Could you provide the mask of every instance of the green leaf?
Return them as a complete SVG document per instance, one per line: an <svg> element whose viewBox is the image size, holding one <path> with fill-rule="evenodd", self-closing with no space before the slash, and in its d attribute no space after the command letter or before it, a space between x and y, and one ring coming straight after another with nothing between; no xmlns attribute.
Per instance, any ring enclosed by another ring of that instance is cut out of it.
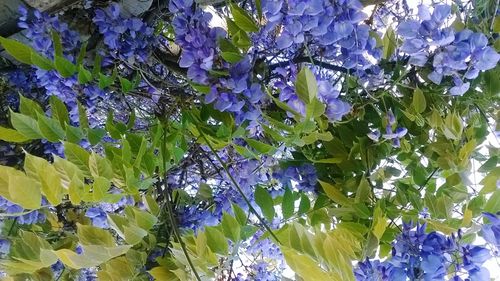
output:
<svg viewBox="0 0 500 281"><path fill-rule="evenodd" d="M27 45L22 43L15 40L5 38L1 36L0 37L0 42L8 54L15 58L18 61L22 63L28 64L32 64L31 54L35 51L30 47Z"/></svg>
<svg viewBox="0 0 500 281"><path fill-rule="evenodd" d="M241 228L240 230L240 225L236 219L224 211L221 224L223 230L226 237L230 239L234 242L237 243L240 239L240 234Z"/></svg>
<svg viewBox="0 0 500 281"><path fill-rule="evenodd" d="M77 235L79 239L80 244L85 245L93 245L110 246L114 246L115 242L113 237L110 232L104 229L92 226L87 225L77 224Z"/></svg>
<svg viewBox="0 0 500 281"><path fill-rule="evenodd" d="M233 15L234 23L240 28L244 31L249 32L256 32L259 30L255 22L254 21L246 11L235 4L231 4L230 7L232 15Z"/></svg>
<svg viewBox="0 0 500 281"><path fill-rule="evenodd" d="M18 143L26 142L27 141L31 139L29 138L28 138L17 131L9 128L7 128L0 126L0 140L7 142Z"/></svg>
<svg viewBox="0 0 500 281"><path fill-rule="evenodd" d="M31 118L31 117L16 113L11 110L10 111L10 118L12 126L21 134L27 138L32 139L38 139L42 138L42 135L35 119Z"/></svg>
<svg viewBox="0 0 500 281"><path fill-rule="evenodd" d="M270 221L272 221L274 217L275 212L274 207L274 203L272 198L268 192L263 188L261 186L257 186L256 190L255 191L255 200L258 206L261 208L262 212L266 218Z"/></svg>
<svg viewBox="0 0 500 281"><path fill-rule="evenodd" d="M424 186L427 182L427 178L428 176L427 172L424 167L423 167L420 165L416 165L412 170L412 176L414 183L420 186Z"/></svg>
<svg viewBox="0 0 500 281"><path fill-rule="evenodd" d="M63 47L61 41L60 35L54 30L52 30L51 33L52 40L53 42L54 52L54 56L63 56Z"/></svg>
<svg viewBox="0 0 500 281"><path fill-rule="evenodd" d="M423 93L423 91L418 88L416 88L413 93L412 106L417 113L421 113L425 111L426 107L427 106L425 97Z"/></svg>
<svg viewBox="0 0 500 281"><path fill-rule="evenodd" d="M314 75L310 69L306 67L303 67L297 76L297 81L296 79L295 86L296 92L299 98L306 104L312 103L317 96L318 88L316 79Z"/></svg>
<svg viewBox="0 0 500 281"><path fill-rule="evenodd" d="M63 140L65 137L65 132L58 121L46 117L42 115L38 115L38 124L41 134L42 132L43 137L49 141L54 143Z"/></svg>
<svg viewBox="0 0 500 281"><path fill-rule="evenodd" d="M495 155L491 157L485 162L484 162L478 170L479 172L483 173L487 173L492 170L496 168L499 162L499 157L496 155ZM1 137L1 133L0 135Z"/></svg>
<svg viewBox="0 0 500 281"><path fill-rule="evenodd" d="M447 235L451 235L453 233L457 231L458 230L454 228L449 226L448 224L441 222L437 220L428 219L427 222L430 227L432 227L432 229L442 232Z"/></svg>
<svg viewBox="0 0 500 281"><path fill-rule="evenodd" d="M500 189L497 189L491 196L486 203L484 209L485 212L495 213L499 211L500 209Z"/></svg>
<svg viewBox="0 0 500 281"><path fill-rule="evenodd" d="M104 158L93 152L88 159L88 166L93 177L98 177L100 176L106 178L110 180L113 178L113 174L112 165L111 163L108 159Z"/></svg>
<svg viewBox="0 0 500 281"><path fill-rule="evenodd" d="M50 60L40 55L34 51L32 51L31 56L31 60L32 64L40 68L41 69L49 71L54 69L54 63Z"/></svg>
<svg viewBox="0 0 500 281"><path fill-rule="evenodd" d="M232 52L221 52L220 54L224 60L230 63L236 63L240 61L243 57L244 56L238 53Z"/></svg>
<svg viewBox="0 0 500 281"><path fill-rule="evenodd" d="M143 136L141 139L141 144L140 144L138 152L136 153L136 157L133 165L136 167L140 167L142 162L143 157L146 152L147 146L147 142L145 138Z"/></svg>
<svg viewBox="0 0 500 281"><path fill-rule="evenodd" d="M76 62L77 65L80 66L81 66L85 58L87 46L88 45L88 41L86 41L81 45L80 49Z"/></svg>
<svg viewBox="0 0 500 281"><path fill-rule="evenodd" d="M88 128L87 130L87 134L88 140L91 145L95 145L99 143L101 140L106 134L106 130L99 128Z"/></svg>
<svg viewBox="0 0 500 281"><path fill-rule="evenodd" d="M262 7L261 0L256 0L255 3L256 7L259 20L262 19Z"/></svg>
<svg viewBox="0 0 500 281"><path fill-rule="evenodd" d="M484 82L484 88L485 92L492 96L492 97L498 95L500 92L500 79L498 79L498 78L500 74L500 69L498 66L497 68L484 72L483 78ZM500 42L500 40L496 40L497 46Z"/></svg>
<svg viewBox="0 0 500 281"><path fill-rule="evenodd" d="M306 105L306 118L316 118L322 116L324 113L326 108L325 104L321 102L316 98L312 100L312 102Z"/></svg>
<svg viewBox="0 0 500 281"><path fill-rule="evenodd" d="M247 33L242 30L239 30L236 34L232 36L232 42L238 47L244 50L246 50L251 47L251 42L249 37Z"/></svg>
<svg viewBox="0 0 500 281"><path fill-rule="evenodd" d="M40 208L41 204L41 193L38 184L33 180L28 177L24 176L17 176L13 175L9 177L9 187L10 197L9 201L17 204L24 208L29 209L36 209Z"/></svg>
<svg viewBox="0 0 500 281"><path fill-rule="evenodd" d="M64 146L64 152L66 159L73 163L74 164L83 172L85 176L90 176L89 162L90 154L84 149L78 145L71 143L67 142L63 142Z"/></svg>
<svg viewBox="0 0 500 281"><path fill-rule="evenodd" d="M211 200L213 197L212 192L212 188L207 184L202 182L202 183L199 184L199 188L196 196L203 200Z"/></svg>
<svg viewBox="0 0 500 281"><path fill-rule="evenodd" d="M61 261L67 266L73 269L79 269L99 266L101 264L115 257L121 256L127 252L133 245L125 245L110 247L104 247L100 245L88 245L86 246L82 246L83 250L83 254L77 254L77 253L67 249L61 249L54 252Z"/></svg>
<svg viewBox="0 0 500 281"><path fill-rule="evenodd" d="M82 181L76 177L74 177L71 181L68 187L68 192L69 198L72 204L76 205L80 205L82 200L82 198L84 195L84 185L83 181Z"/></svg>
<svg viewBox="0 0 500 281"><path fill-rule="evenodd" d="M396 39L396 35L392 27L389 27L386 31L382 40L383 45L383 49L382 56L384 59L388 59L391 57L395 50L397 45Z"/></svg>
<svg viewBox="0 0 500 281"><path fill-rule="evenodd" d="M362 177L357 189L355 198L355 202L358 203L367 201L371 193L371 189L370 185L368 181L365 177Z"/></svg>
<svg viewBox="0 0 500 281"><path fill-rule="evenodd" d="M178 279L176 275L171 271L165 267L163 266L157 266L159 267L155 267L148 271L154 279L155 280L176 280Z"/></svg>
<svg viewBox="0 0 500 281"><path fill-rule="evenodd" d="M78 101L77 100L79 119L80 128L85 129L89 128L89 123L87 115L87 113L84 106Z"/></svg>
<svg viewBox="0 0 500 281"><path fill-rule="evenodd" d="M133 225L125 225L123 226L124 230L125 241L129 244L134 245L140 243L142 240L148 233L147 231L137 226Z"/></svg>
<svg viewBox="0 0 500 281"><path fill-rule="evenodd" d="M356 203L352 205L355 211L357 216L361 218L367 219L371 216L371 212L366 205L367 204L361 203Z"/></svg>
<svg viewBox="0 0 500 281"><path fill-rule="evenodd" d="M201 93L207 94L210 93L210 86L205 85L197 84L191 81L189 83L193 89Z"/></svg>
<svg viewBox="0 0 500 281"><path fill-rule="evenodd" d="M243 226L247 225L247 220L248 216L247 215L243 209L237 205L233 203L231 203L233 212L234 214L236 219L241 226Z"/></svg>
<svg viewBox="0 0 500 281"><path fill-rule="evenodd" d="M299 214L303 214L309 211L311 205L310 204L310 200L308 196L306 194L302 193L301 196L301 200L300 200L298 212Z"/></svg>
<svg viewBox="0 0 500 281"><path fill-rule="evenodd" d="M335 164L341 163L345 160L342 158L324 158L326 159L313 160L314 163L318 163Z"/></svg>
<svg viewBox="0 0 500 281"><path fill-rule="evenodd" d="M446 138L453 140L460 140L462 135L463 129L463 124L462 120L459 115L455 112L451 113L453 114L449 114L445 117L444 124L442 124L442 131Z"/></svg>
<svg viewBox="0 0 500 281"><path fill-rule="evenodd" d="M113 112L111 111L109 111L105 126L106 129L111 137L115 139L121 139L121 135L122 133L117 128L113 120L114 120Z"/></svg>
<svg viewBox="0 0 500 281"><path fill-rule="evenodd" d="M40 182L42 191L51 205L56 206L62 202L62 198L64 194L60 176L58 172L53 165L52 165L46 160L42 158L26 153L24 168L28 176L30 176L36 180Z"/></svg>
<svg viewBox="0 0 500 281"><path fill-rule="evenodd" d="M99 73L99 80L98 85L100 89L104 89L112 85L113 84L116 77L115 75L109 76L107 76L101 73ZM116 73L115 71L114 73Z"/></svg>
<svg viewBox="0 0 500 281"><path fill-rule="evenodd" d="M295 200L292 191L288 188L286 188L283 196L282 205L282 209L283 217L285 220L289 218L293 215L294 211L294 206Z"/></svg>
<svg viewBox="0 0 500 281"><path fill-rule="evenodd" d="M380 241L380 240L386 229L387 225L388 224L387 219L384 215L380 207L376 207L374 212L374 216L373 227L372 231L376 238Z"/></svg>
<svg viewBox="0 0 500 281"><path fill-rule="evenodd" d="M148 194L143 196L143 200L144 204L147 208L153 215L158 216L160 213L160 208L154 197Z"/></svg>
<svg viewBox="0 0 500 281"><path fill-rule="evenodd" d="M92 198L94 202L98 202L103 200L107 194L108 191L111 186L111 182L106 178L101 176L94 176L94 182L92 186L92 190L93 190L92 194Z"/></svg>
<svg viewBox="0 0 500 281"><path fill-rule="evenodd" d="M53 95L51 96L50 97L50 102L52 117L58 120L62 128L65 129L67 124L68 126L70 123L69 114L67 109L65 105L60 99Z"/></svg>
<svg viewBox="0 0 500 281"><path fill-rule="evenodd" d="M93 67L92 72L92 76L95 78L93 79L98 79L101 73L100 74L101 68L102 56L101 56L98 54L97 53L94 59Z"/></svg>
<svg viewBox="0 0 500 281"><path fill-rule="evenodd" d="M319 263L307 255L301 254L297 251L291 248L281 246L281 250L284 256L286 262L289 267L300 276L303 280L308 281L333 280L318 264Z"/></svg>
<svg viewBox="0 0 500 281"><path fill-rule="evenodd" d="M31 117L35 119L38 119L38 115L40 114L44 115L44 112L39 104L30 99L25 98L22 94L19 95L20 99L20 103L19 110L21 114Z"/></svg>
<svg viewBox="0 0 500 281"><path fill-rule="evenodd" d="M77 70L77 66L75 65L65 58L61 56L56 56L54 61L55 67L58 72L62 77L66 78L70 77L74 74L75 74Z"/></svg>
<svg viewBox="0 0 500 281"><path fill-rule="evenodd" d="M233 53L240 54L240 50L229 40L225 38L220 38L218 41L221 52L228 52Z"/></svg>
<svg viewBox="0 0 500 281"><path fill-rule="evenodd" d="M92 73L88 70L82 65L79 65L78 68L78 83L83 84L84 84L88 83L92 81Z"/></svg>
<svg viewBox="0 0 500 281"><path fill-rule="evenodd" d="M71 183L71 181L75 178L79 179L83 181L83 175L82 171L80 171L76 165L65 159L57 156L58 155L53 155L53 165L59 174L61 178L61 182L63 186L63 187L67 189Z"/></svg>
<svg viewBox="0 0 500 281"><path fill-rule="evenodd" d="M155 216L145 211L136 208L132 208L133 211L136 224L143 229L148 230L152 229L157 222L158 222L158 218Z"/></svg>
<svg viewBox="0 0 500 281"><path fill-rule="evenodd" d="M214 252L222 255L226 255L228 250L228 244L226 239L223 233L215 227L214 227L209 226L205 227L205 232L207 240L207 244L210 249Z"/></svg>
<svg viewBox="0 0 500 281"><path fill-rule="evenodd" d="M40 187L38 183L20 171L10 167L4 166L0 166L0 195L10 201L26 209L36 209L40 208L41 202L41 196Z"/></svg>
<svg viewBox="0 0 500 281"><path fill-rule="evenodd" d="M121 77L119 77L120 85L123 93L127 93L131 91L133 88L133 83L129 80L125 78Z"/></svg>
<svg viewBox="0 0 500 281"><path fill-rule="evenodd" d="M318 180L322 187L328 197L336 203L342 205L348 206L351 205L351 201L338 189L334 186L328 183Z"/></svg>
<svg viewBox="0 0 500 281"><path fill-rule="evenodd" d="M249 146L250 146L259 152L263 154L265 154L272 155L276 149L272 146L268 144L252 139L248 138L245 138L245 140Z"/></svg>
<svg viewBox="0 0 500 281"><path fill-rule="evenodd" d="M500 167L495 167L481 180L480 184L484 185L479 194L485 194L493 192L498 189L497 188L497 182L500 177Z"/></svg>

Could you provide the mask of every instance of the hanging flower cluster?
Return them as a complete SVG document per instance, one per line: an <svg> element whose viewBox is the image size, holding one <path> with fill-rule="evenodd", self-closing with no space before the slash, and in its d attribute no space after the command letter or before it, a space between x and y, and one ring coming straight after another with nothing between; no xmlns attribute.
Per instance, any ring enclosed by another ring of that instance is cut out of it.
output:
<svg viewBox="0 0 500 281"><path fill-rule="evenodd" d="M483 266L484 262L490 258L490 252L486 247L464 244L460 242L461 234L448 236L435 232L426 233L426 224L422 224L404 223L402 233L397 237L393 247L391 257L385 261L373 260L367 260L359 263L355 273L356 279L360 281L377 280L443 280L449 273L451 268L454 273L452 280L460 281L461 280L489 280L489 271ZM463 275L468 275L468 279L463 279Z"/></svg>
<svg viewBox="0 0 500 281"><path fill-rule="evenodd" d="M500 55L490 46L488 46L488 40L484 34L465 29L457 32L449 24L451 13L451 6L442 4L444 5L436 5L431 13L428 7L424 5L420 5L418 9L418 20L411 20L401 23L398 28L398 34L405 39L401 47L401 51L410 55L409 63L418 66L424 66L429 60L432 64L433 70L427 77L436 84L441 84L443 77L452 77L454 85L449 91L451 95L460 96L467 92L470 87L470 82L466 81L477 78L480 71L485 71L494 68L500 59Z"/></svg>

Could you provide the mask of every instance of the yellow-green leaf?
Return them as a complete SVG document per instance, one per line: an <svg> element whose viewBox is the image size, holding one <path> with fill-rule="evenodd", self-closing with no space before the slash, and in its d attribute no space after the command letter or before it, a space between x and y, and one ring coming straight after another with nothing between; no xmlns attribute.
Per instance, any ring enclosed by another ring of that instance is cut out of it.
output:
<svg viewBox="0 0 500 281"><path fill-rule="evenodd" d="M29 138L24 135L13 129L7 128L0 126L0 140L7 142L16 143L21 143L30 140L30 138Z"/></svg>
<svg viewBox="0 0 500 281"><path fill-rule="evenodd" d="M26 176L18 175L9 175L9 190L10 198L6 198L10 201L21 206L26 209L36 209L40 208L41 204L41 195L39 183L38 185L36 181Z"/></svg>
<svg viewBox="0 0 500 281"><path fill-rule="evenodd" d="M296 80L295 85L296 92L299 98L306 104L312 103L317 96L318 88L316 79L314 75L310 69L306 67L303 67L297 76Z"/></svg>
<svg viewBox="0 0 500 281"><path fill-rule="evenodd" d="M42 138L42 135L39 128L37 123L36 120L28 116L22 114L16 113L11 110L10 113L10 118L12 126L21 134L30 139L38 139Z"/></svg>
<svg viewBox="0 0 500 281"><path fill-rule="evenodd" d="M336 203L338 204L345 205L347 206L352 204L351 200L348 198L339 190L334 186L328 183L319 180L319 182L323 188L323 189L328 197Z"/></svg>
<svg viewBox="0 0 500 281"><path fill-rule="evenodd" d="M412 105L414 109L417 113L421 113L425 111L427 105L426 103L426 99L423 93L423 91L418 88L416 88L413 93Z"/></svg>

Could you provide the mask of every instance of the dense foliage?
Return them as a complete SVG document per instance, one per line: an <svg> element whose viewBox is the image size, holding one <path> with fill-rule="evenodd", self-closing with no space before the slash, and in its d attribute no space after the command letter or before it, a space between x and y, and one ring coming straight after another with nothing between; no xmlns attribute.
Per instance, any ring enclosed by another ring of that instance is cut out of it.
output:
<svg viewBox="0 0 500 281"><path fill-rule="evenodd" d="M148 10L134 16L118 2L86 1L55 16L20 6L19 24L26 42L0 37L0 43L8 55L0 75L0 276L7 280L452 280L488 280L499 276L500 234L500 181L498 127L500 87L500 10L498 0L432 2L416 5L410 1L306 0L260 0L210 3L185 0L155 1Z"/></svg>

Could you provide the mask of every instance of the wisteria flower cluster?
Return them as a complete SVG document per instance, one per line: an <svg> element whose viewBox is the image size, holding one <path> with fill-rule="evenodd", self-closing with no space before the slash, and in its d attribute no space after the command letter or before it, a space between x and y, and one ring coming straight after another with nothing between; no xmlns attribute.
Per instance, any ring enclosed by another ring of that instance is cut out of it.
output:
<svg viewBox="0 0 500 281"><path fill-rule="evenodd" d="M369 57L380 57L380 51L376 49L375 39L369 36L369 28L362 23L368 16L362 12L363 7L358 0L338 1L334 2L319 0L297 1L287 2L280 0L265 1L264 12L268 21L264 30L272 31L282 25L283 29L276 40L276 47L281 50L302 45L308 46L312 55L320 53L323 58L336 62L348 69L359 70L364 70L372 66Z"/></svg>
<svg viewBox="0 0 500 281"><path fill-rule="evenodd" d="M500 225L498 165L500 157L488 123L498 115L498 10L478 2L422 5L406 1L376 1L340 0L270 0L234 2L181 0L136 2L145 9L135 17L129 15L131 1L93 1L78 2L55 13L56 5L44 13L21 7L19 25L28 43L0 36L0 249L0 278L44 280L289 280L451 280L484 281L497 277L491 262L500 252ZM81 19L89 28L79 28Z"/></svg>
<svg viewBox="0 0 500 281"><path fill-rule="evenodd" d="M441 84L443 77L452 77L454 85L449 91L451 95L460 96L467 92L470 87L470 82L465 81L477 78L480 71L485 71L494 68L500 59L500 55L490 46L488 46L488 39L484 34L465 29L457 32L450 25L451 6L442 4L435 6L432 13L427 6L421 4L418 8L418 14L419 20L412 20L401 23L398 28L398 34L406 39L401 47L401 51L410 55L409 63L418 66L424 66L427 62L432 60L433 71L427 77L436 84Z"/></svg>
<svg viewBox="0 0 500 281"><path fill-rule="evenodd" d="M139 62L146 62L150 54L153 40L153 29L145 24L140 18L128 18L121 16L120 11L121 7L117 4L112 4L104 10L97 8L93 21L98 28L100 34L104 35L104 43L109 49L112 57L125 61L132 65L136 60Z"/></svg>
<svg viewBox="0 0 500 281"><path fill-rule="evenodd" d="M461 234L448 236L435 232L426 233L426 224L421 224L405 223L403 226L403 231L397 238L393 246L391 257L385 261L373 260L367 260L359 263L355 272L356 280L443 280L451 271L454 275L451 280L463 280L464 274L468 274L468 280L489 280L489 271L481 265L490 257L490 252L487 248L480 246L464 244L460 242Z"/></svg>

